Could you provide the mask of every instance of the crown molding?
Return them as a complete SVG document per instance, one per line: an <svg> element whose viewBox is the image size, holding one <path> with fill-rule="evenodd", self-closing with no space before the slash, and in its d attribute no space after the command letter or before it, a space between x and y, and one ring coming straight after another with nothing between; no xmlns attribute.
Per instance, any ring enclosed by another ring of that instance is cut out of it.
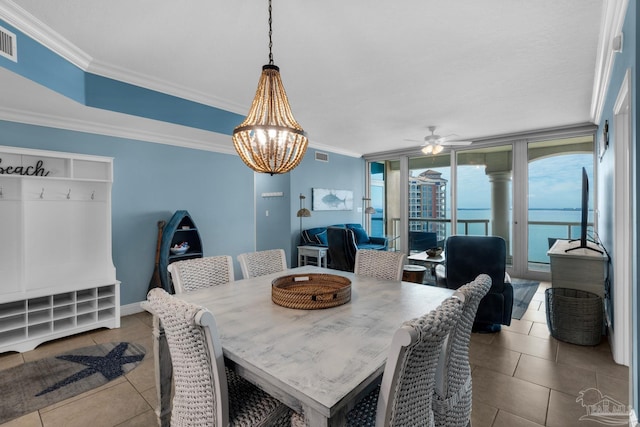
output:
<svg viewBox="0 0 640 427"><path fill-rule="evenodd" d="M622 34L622 30L629 0L605 0L603 3L604 12L600 27L600 34L598 47L590 113L592 121L596 124L600 122L615 60L616 52L614 48L614 40L618 35Z"/></svg>
<svg viewBox="0 0 640 427"><path fill-rule="evenodd" d="M190 135L188 138L164 133L142 130L142 126L130 127L114 126L93 121L81 120L58 116L34 113L25 111L0 108L0 120L4 120L32 125L42 126L88 133L168 145L227 154L238 155L233 147L230 136L208 131L198 131L204 134L199 137ZM179 125L171 125L179 129ZM138 119L135 121L144 120L148 119Z"/></svg>
<svg viewBox="0 0 640 427"><path fill-rule="evenodd" d="M97 60L70 42L54 30L19 6L13 0L6 0L0 3L0 18L4 20L51 51L57 54L84 71L169 95L221 109L238 114L245 114L249 109L249 105L241 105L222 98L216 97L140 73Z"/></svg>
<svg viewBox="0 0 640 427"><path fill-rule="evenodd" d="M81 69L86 70L89 65L92 61L92 57L71 43L44 23L29 13L14 2L10 0L6 0L0 3L0 17L8 23L15 27L20 31Z"/></svg>

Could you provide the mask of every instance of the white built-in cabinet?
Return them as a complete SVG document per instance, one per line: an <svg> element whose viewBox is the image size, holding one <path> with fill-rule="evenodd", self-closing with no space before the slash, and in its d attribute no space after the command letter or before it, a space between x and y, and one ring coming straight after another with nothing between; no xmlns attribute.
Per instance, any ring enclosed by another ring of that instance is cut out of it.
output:
<svg viewBox="0 0 640 427"><path fill-rule="evenodd" d="M115 328L120 326L119 283L116 279L111 252L111 192L113 173L113 162L112 158L0 146L0 351L27 351L46 341L101 327Z"/></svg>

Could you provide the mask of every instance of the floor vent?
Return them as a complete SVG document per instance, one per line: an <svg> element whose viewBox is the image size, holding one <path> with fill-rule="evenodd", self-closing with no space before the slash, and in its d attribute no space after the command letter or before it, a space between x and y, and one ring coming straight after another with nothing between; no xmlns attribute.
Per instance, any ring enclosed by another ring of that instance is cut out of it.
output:
<svg viewBox="0 0 640 427"><path fill-rule="evenodd" d="M315 160L317 161L328 162L329 160L329 156L327 153L315 151Z"/></svg>
<svg viewBox="0 0 640 427"><path fill-rule="evenodd" d="M0 26L0 55L9 59L17 63L17 55L16 36L4 28Z"/></svg>

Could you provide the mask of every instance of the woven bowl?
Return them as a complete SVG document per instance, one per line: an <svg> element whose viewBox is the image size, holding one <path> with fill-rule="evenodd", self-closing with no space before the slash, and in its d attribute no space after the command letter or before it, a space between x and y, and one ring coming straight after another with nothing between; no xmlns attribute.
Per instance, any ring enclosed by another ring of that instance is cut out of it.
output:
<svg viewBox="0 0 640 427"><path fill-rule="evenodd" d="M427 255L430 257L437 257L441 255L443 251L444 250L440 247L435 247L433 248L427 249Z"/></svg>
<svg viewBox="0 0 640 427"><path fill-rule="evenodd" d="M272 281L272 301L276 304L289 308L310 310L313 309L323 309L338 306L350 301L351 295L351 281L344 277L331 274L295 274L281 277Z"/></svg>

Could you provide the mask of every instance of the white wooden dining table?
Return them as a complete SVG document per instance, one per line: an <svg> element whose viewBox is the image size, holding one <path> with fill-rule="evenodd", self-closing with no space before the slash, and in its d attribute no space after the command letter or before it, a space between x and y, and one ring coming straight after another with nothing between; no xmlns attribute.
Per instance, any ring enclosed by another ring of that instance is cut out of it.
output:
<svg viewBox="0 0 640 427"><path fill-rule="evenodd" d="M214 314L219 331L225 358L228 364L241 375L305 416L308 426L345 426L346 415L360 397L369 391L380 379L394 332L407 320L420 316L434 309L445 299L452 295L452 290L406 282L382 280L346 272L311 266L305 266L281 272L181 294L177 298L206 307ZM291 309L277 305L271 301L271 282L285 274L335 273L351 280L351 300L343 305L327 309L311 310ZM170 366L163 355L165 347L160 333L156 354L161 425L168 423L170 411Z"/></svg>

